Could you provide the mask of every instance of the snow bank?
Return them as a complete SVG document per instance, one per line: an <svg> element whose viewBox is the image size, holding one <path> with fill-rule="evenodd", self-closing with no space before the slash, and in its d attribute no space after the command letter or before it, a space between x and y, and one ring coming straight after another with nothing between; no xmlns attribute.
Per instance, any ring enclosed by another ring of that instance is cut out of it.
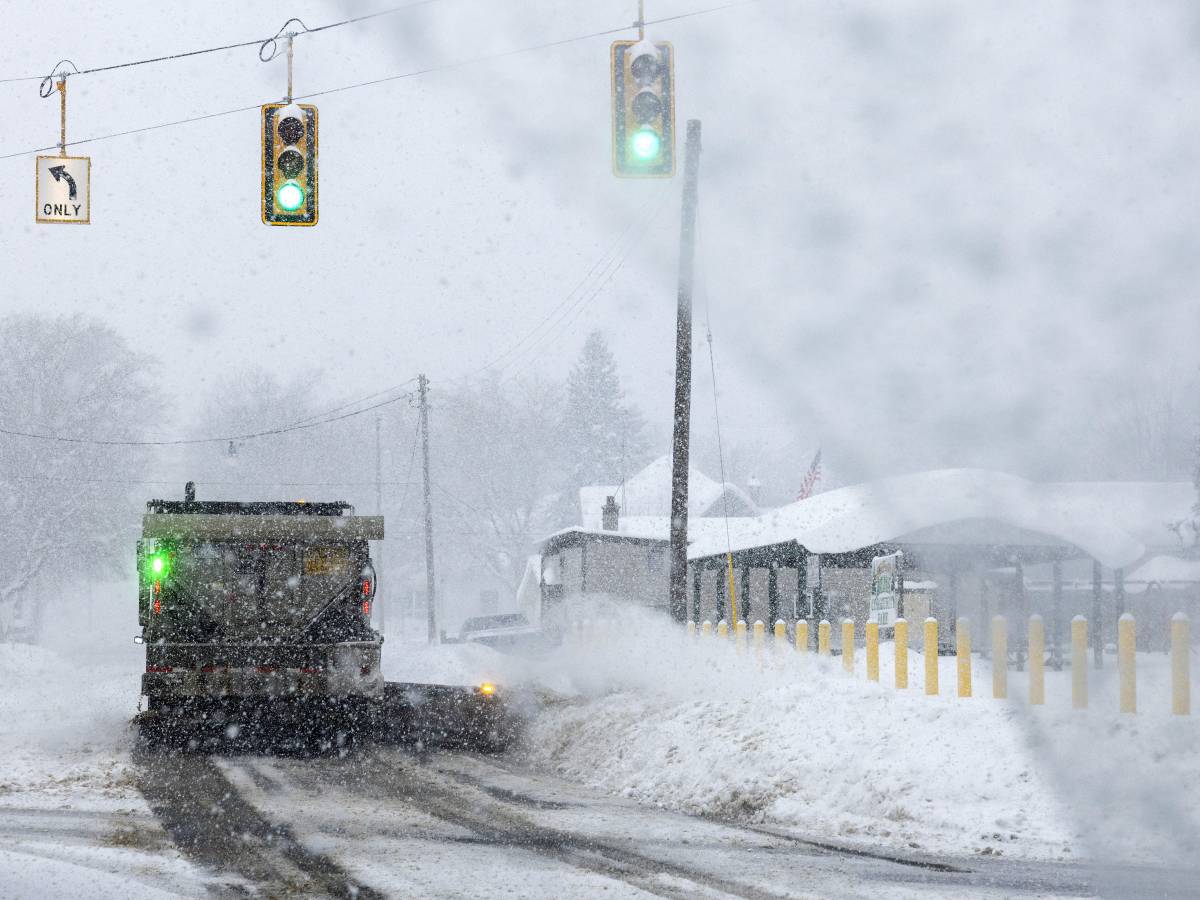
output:
<svg viewBox="0 0 1200 900"><path fill-rule="evenodd" d="M144 651L130 642L136 621L130 599L136 596L136 585L83 586L79 592L63 592L70 601L54 605L47 628L51 646L0 644L0 846L0 897L48 897L147 898L208 895L212 878L189 863L170 842L137 789L130 755L133 739L129 721L137 710Z"/></svg>
<svg viewBox="0 0 1200 900"><path fill-rule="evenodd" d="M129 720L136 711L139 691L138 673L118 664L79 663L46 648L15 644L0 647L0 802L7 794L36 792L46 803L72 797L87 802L102 798L125 798L132 791L128 765Z"/></svg>
<svg viewBox="0 0 1200 900"><path fill-rule="evenodd" d="M840 659L735 652L716 642L685 644L676 629L639 620L629 641L578 644L541 663L540 682L575 694L574 701L552 705L532 724L527 749L533 762L592 786L644 802L699 814L729 816L793 828L807 835L945 854L999 854L1046 859L1183 857L1200 847L1200 742L1194 720L1170 719L1164 685L1158 710L1150 699L1159 674L1143 677L1143 715L1119 718L1110 670L1093 686L1094 710L1081 714L1069 709L1069 673L1049 673L1046 708L1031 709L1018 700L991 701L989 669L975 660L975 699L954 697L954 658L940 660L941 696L924 696L922 659L911 653L909 691L893 689L891 645L881 647L882 685L866 682L861 647L854 678L843 672ZM1013 676L1010 697L1022 697L1023 681Z"/></svg>

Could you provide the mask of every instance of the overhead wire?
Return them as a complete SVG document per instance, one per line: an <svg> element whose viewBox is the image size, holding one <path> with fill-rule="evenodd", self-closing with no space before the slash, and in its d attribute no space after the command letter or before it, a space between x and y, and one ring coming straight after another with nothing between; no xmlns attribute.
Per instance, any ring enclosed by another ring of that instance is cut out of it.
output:
<svg viewBox="0 0 1200 900"><path fill-rule="evenodd" d="M205 48L79 70L67 74L68 78L157 63L258 45L261 47L286 35L285 28L294 21L299 22L305 30L294 34L298 35L315 33L384 16L435 3L440 0L417 0L410 3L310 28L298 19L291 19L272 37L255 39ZM57 74L57 68L64 60L55 66L49 75L27 76L0 78L0 83L53 79Z"/></svg>
<svg viewBox="0 0 1200 900"><path fill-rule="evenodd" d="M571 299L592 277L597 270L606 265L606 261L618 251L620 247L638 225L644 213L650 210L656 199L652 197L639 211L638 217L631 220L624 230L612 244L593 264L587 272L538 324L531 329L518 341L509 344L506 350L483 365L459 377L468 378L494 367L515 352L546 325Z"/></svg>
<svg viewBox="0 0 1200 900"><path fill-rule="evenodd" d="M533 354L554 332L568 330L589 305L608 285L623 266L629 255L641 240L645 233L661 214L669 194L665 189L658 199L658 204L649 217L643 221L640 230L626 244L617 257L609 260L603 280L596 283L589 293L582 294L567 308L560 313L549 327L521 355ZM502 381L510 380L526 371L531 363L527 364L521 368L504 375ZM508 367L507 363L500 371Z"/></svg>
<svg viewBox="0 0 1200 900"><path fill-rule="evenodd" d="M345 403L341 405L320 413L316 413L288 424L299 424L304 423L333 414L400 389L414 382L418 379L414 377L404 382ZM411 397L411 392L405 395Z"/></svg>
<svg viewBox="0 0 1200 900"><path fill-rule="evenodd" d="M0 427L0 435L79 445L136 447L143 446L171 446L242 441L309 429L354 417L395 403L410 396L406 394L361 409L312 422L292 424L250 433L196 438L155 439L146 440L104 439L84 437L76 437L18 430Z"/></svg>
<svg viewBox="0 0 1200 900"><path fill-rule="evenodd" d="M446 71L521 54L629 31L633 26L628 25L619 27L460 60L296 96L293 100L303 100L433 73ZM67 142L65 146L76 146L227 116L260 109L261 103L247 106L189 117L109 134L95 136ZM760 0L741 0L737 2L648 21L644 24L650 25L708 14L758 2ZM0 155L0 161L59 148L59 143Z"/></svg>
<svg viewBox="0 0 1200 900"><path fill-rule="evenodd" d="M728 588L734 620L734 627L737 628L737 603L734 583L731 530L730 525L728 487L726 480L724 464L723 444L720 421L717 378L715 368L715 356L712 333L710 305L703 264L700 264L700 277L696 279L704 299L706 338L709 354L711 379L713 394L714 421L718 453L719 473L721 481L724 523L727 542L726 552ZM703 246L699 210L696 211L696 221L697 243ZM701 253L701 260L705 256Z"/></svg>

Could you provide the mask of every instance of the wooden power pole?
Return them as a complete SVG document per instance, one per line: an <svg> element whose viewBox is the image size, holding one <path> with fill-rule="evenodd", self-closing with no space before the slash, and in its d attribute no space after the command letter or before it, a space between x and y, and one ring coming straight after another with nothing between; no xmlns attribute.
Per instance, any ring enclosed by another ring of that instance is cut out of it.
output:
<svg viewBox="0 0 1200 900"><path fill-rule="evenodd" d="M436 620L435 582L430 468L429 441L428 392L428 379L422 373L419 377L419 407L421 435L424 494L424 516L427 583L427 609L428 639L431 644L437 641Z"/></svg>
<svg viewBox="0 0 1200 900"><path fill-rule="evenodd" d="M687 545L692 333L692 300L694 273L695 227L698 202L698 184L701 126L700 120L687 120L677 303L676 361L673 434L670 542L670 579L669 608L673 619L682 622L687 618Z"/></svg>
<svg viewBox="0 0 1200 900"><path fill-rule="evenodd" d="M382 499L382 462L381 439L381 418L376 415L375 422L375 511L378 516L383 516ZM386 606L384 602L382 593L376 589L375 606L378 614L379 628L380 632L386 634ZM376 581L378 585L378 570L382 568L381 561L376 563Z"/></svg>

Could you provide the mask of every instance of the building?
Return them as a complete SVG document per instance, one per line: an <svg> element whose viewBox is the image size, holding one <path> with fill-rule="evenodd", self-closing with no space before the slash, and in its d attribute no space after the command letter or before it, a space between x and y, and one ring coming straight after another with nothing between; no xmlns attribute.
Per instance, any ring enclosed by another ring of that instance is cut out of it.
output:
<svg viewBox="0 0 1200 900"><path fill-rule="evenodd" d="M943 626L940 636L952 641L958 617L969 616L978 646L983 646L985 625L994 614L1005 614L1012 624L1037 611L1047 616L1048 641L1056 647L1070 617L1082 613L1090 619L1101 647L1112 639L1115 618L1131 603L1125 572L1158 556L1187 552L1173 524L1189 517L1194 497L1190 483L1037 483L999 472L957 469L918 473L830 491L750 519L731 521L729 541L721 534L696 535L689 548L693 619L716 619L727 616L726 556L732 552L740 616L747 619L853 619L861 625L867 619L871 594L872 559L900 552L899 611L912 621L932 614ZM1025 629L1013 627L1013 643L1019 650ZM1200 601L1194 590L1190 602Z"/></svg>
<svg viewBox="0 0 1200 900"><path fill-rule="evenodd" d="M582 525L558 531L537 543L536 576L529 569L517 597L526 616L551 628L560 622L603 615L605 607L612 601L632 602L646 608L666 610L669 575L669 535L671 487L671 458L664 455L620 485L587 486L580 490ZM689 469L689 532L692 536L724 529L726 509L731 520L756 515L761 512L746 492L735 485L714 481L696 469Z"/></svg>

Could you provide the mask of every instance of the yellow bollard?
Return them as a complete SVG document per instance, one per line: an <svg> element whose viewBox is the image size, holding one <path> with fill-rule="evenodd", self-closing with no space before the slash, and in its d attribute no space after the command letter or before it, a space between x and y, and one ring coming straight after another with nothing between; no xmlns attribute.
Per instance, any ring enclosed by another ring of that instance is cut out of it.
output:
<svg viewBox="0 0 1200 900"><path fill-rule="evenodd" d="M735 628L735 646L738 653L743 653L746 647L747 627L745 620L738 619L736 623Z"/></svg>
<svg viewBox="0 0 1200 900"><path fill-rule="evenodd" d="M760 652L765 644L765 622L758 620L754 623L753 630L753 639L756 652Z"/></svg>
<svg viewBox="0 0 1200 900"><path fill-rule="evenodd" d="M895 670L895 688L905 690L908 686L908 622L902 618L898 618L894 624Z"/></svg>
<svg viewBox="0 0 1200 900"><path fill-rule="evenodd" d="M1118 623L1118 660L1120 687L1120 713L1136 713L1136 624L1132 614L1125 613L1120 616Z"/></svg>
<svg viewBox="0 0 1200 900"><path fill-rule="evenodd" d="M956 654L958 697L972 697L972 676L970 622L967 618L958 617L955 624L956 632Z"/></svg>
<svg viewBox="0 0 1200 900"><path fill-rule="evenodd" d="M929 617L924 622L925 688L926 695L935 695L939 694L938 677L938 627L936 619Z"/></svg>
<svg viewBox="0 0 1200 900"><path fill-rule="evenodd" d="M1072 704L1074 708L1081 709L1086 708L1088 704L1087 659L1088 624L1086 619L1080 614L1072 618L1071 627L1072 657Z"/></svg>
<svg viewBox="0 0 1200 900"><path fill-rule="evenodd" d="M854 655L855 627L852 619L847 618L843 620L842 627L842 645L843 667L846 672L853 673L854 669Z"/></svg>
<svg viewBox="0 0 1200 900"><path fill-rule="evenodd" d="M821 620L818 626L818 654L822 656L830 656L830 623L826 620Z"/></svg>
<svg viewBox="0 0 1200 900"><path fill-rule="evenodd" d="M692 620L688 620L686 624L687 635L689 639L696 637L696 623Z"/></svg>
<svg viewBox="0 0 1200 900"><path fill-rule="evenodd" d="M1171 622L1172 714L1190 716L1190 662L1189 658L1190 644L1190 620L1184 612L1178 612L1172 618Z"/></svg>
<svg viewBox="0 0 1200 900"><path fill-rule="evenodd" d="M994 616L992 620L992 651L993 697L997 699L1007 699L1007 666L1008 662L1007 645L1007 623L1004 616Z"/></svg>
<svg viewBox="0 0 1200 900"><path fill-rule="evenodd" d="M701 635L706 638L713 636L713 623L709 620L705 620L701 626Z"/></svg>
<svg viewBox="0 0 1200 900"><path fill-rule="evenodd" d="M879 672L878 623L868 622L865 626L865 646L867 677L869 681L879 682Z"/></svg>
<svg viewBox="0 0 1200 900"><path fill-rule="evenodd" d="M729 634L729 630L727 622L723 619L717 623L717 636L722 639L727 638Z"/></svg>
<svg viewBox="0 0 1200 900"><path fill-rule="evenodd" d="M774 636L774 645L775 649L779 649L786 641L786 623L782 620L777 620L774 626L773 632Z"/></svg>
<svg viewBox="0 0 1200 900"><path fill-rule="evenodd" d="M1044 625L1042 616L1035 614L1029 617L1028 630L1029 688L1029 704L1034 705L1045 705L1044 678L1045 646Z"/></svg>
<svg viewBox="0 0 1200 900"><path fill-rule="evenodd" d="M794 640L794 644L796 651L803 653L808 653L808 635L809 629L807 620L797 620L795 627Z"/></svg>

